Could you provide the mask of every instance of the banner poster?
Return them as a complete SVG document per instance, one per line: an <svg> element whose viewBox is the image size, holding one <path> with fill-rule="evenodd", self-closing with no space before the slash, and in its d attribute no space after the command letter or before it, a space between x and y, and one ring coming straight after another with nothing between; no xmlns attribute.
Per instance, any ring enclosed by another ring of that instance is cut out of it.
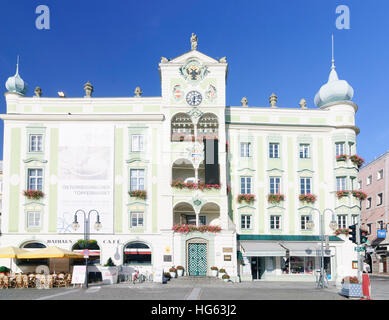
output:
<svg viewBox="0 0 389 320"><path fill-rule="evenodd" d="M79 224L79 228L76 232L72 226L74 219L75 212L80 209L86 212L86 216L90 210L97 210L100 216L100 220L102 227L100 231L94 230L94 225L97 219L97 213L91 213L90 218L90 233L113 233L113 191L114 149L114 125L94 124L61 124L59 130L58 173L58 206L57 229L57 233L78 233L83 234L84 230L84 215L81 213L77 215L77 220Z"/></svg>

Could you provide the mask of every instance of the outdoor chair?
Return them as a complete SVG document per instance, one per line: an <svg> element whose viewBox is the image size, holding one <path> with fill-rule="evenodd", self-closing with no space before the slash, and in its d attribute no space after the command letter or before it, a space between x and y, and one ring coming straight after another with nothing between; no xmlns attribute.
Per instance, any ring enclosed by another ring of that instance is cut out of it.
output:
<svg viewBox="0 0 389 320"><path fill-rule="evenodd" d="M28 279L29 287L34 288L36 287L36 276L34 274L30 274L28 277Z"/></svg>
<svg viewBox="0 0 389 320"><path fill-rule="evenodd" d="M64 274L59 274L56 283L58 287L65 287L66 285L65 279L64 278Z"/></svg>
<svg viewBox="0 0 389 320"><path fill-rule="evenodd" d="M51 275L47 275L46 284L46 288L53 288L54 281L53 280L53 276Z"/></svg>
<svg viewBox="0 0 389 320"><path fill-rule="evenodd" d="M65 279L65 283L66 287L69 287L71 285L72 279L72 274L69 273L69 275L68 273Z"/></svg>
<svg viewBox="0 0 389 320"><path fill-rule="evenodd" d="M16 288L23 288L23 281L22 276L21 274L17 274L16 277L15 282L16 280Z"/></svg>
<svg viewBox="0 0 389 320"><path fill-rule="evenodd" d="M27 275L23 275L22 278L22 287L24 288L28 288L29 286L29 282L28 277Z"/></svg>
<svg viewBox="0 0 389 320"><path fill-rule="evenodd" d="M4 287L8 289L9 285L9 280L8 276L4 276L2 280L3 285L3 289Z"/></svg>

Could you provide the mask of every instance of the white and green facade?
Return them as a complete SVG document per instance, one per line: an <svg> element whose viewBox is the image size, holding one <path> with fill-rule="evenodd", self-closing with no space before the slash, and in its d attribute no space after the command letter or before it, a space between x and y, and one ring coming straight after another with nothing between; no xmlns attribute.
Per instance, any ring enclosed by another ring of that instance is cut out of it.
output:
<svg viewBox="0 0 389 320"><path fill-rule="evenodd" d="M211 275L210 267L224 268L233 280L267 279L272 280L315 280L315 270L319 268L319 215L317 210L332 209L334 215L326 211L324 226L328 239L325 252L327 272L331 274L331 280L340 281L343 276L356 274L351 263L357 256L349 241L335 235L329 224L334 218L341 228L359 214L359 201L351 195L338 199L335 192L342 188L355 189L358 169L350 160L336 161L337 153L355 154L358 129L355 125L356 106L351 100L349 87L335 77L333 67L329 81L318 94L316 103L320 108L306 108L303 102L299 108L277 108L275 95L271 96L271 107L231 106L226 106L226 82L228 65L225 59L216 60L194 49L172 60L162 58L159 67L162 97L143 97L139 92L132 98L93 98L90 93L80 98L45 98L37 90L34 97L25 97L25 88L18 74L7 83L6 103L8 112L0 117L4 120L3 207L0 243L2 247L10 245L28 248L30 243L39 243L45 246L55 245L71 250L79 239L83 239L83 215L77 216L81 227L76 231L72 227L75 212L80 208L86 212L97 209L102 229L95 231L96 213L91 213L90 238L97 241L101 264L111 258L115 264L147 269L151 272L181 265L189 275ZM207 170L204 152L204 138L217 142L217 181L220 187L204 190L172 187L172 182L180 180L188 182L206 182ZM207 225L221 228L220 232L174 232L173 227L178 224ZM41 190L45 196L31 200L22 193L26 190ZM300 193L316 195L316 201L310 204L299 200ZM237 201L239 194L253 194L256 200L249 202ZM268 194L283 195L285 200L269 203ZM146 191L146 199L130 196L129 191ZM314 229L308 229L307 221L314 221Z"/></svg>

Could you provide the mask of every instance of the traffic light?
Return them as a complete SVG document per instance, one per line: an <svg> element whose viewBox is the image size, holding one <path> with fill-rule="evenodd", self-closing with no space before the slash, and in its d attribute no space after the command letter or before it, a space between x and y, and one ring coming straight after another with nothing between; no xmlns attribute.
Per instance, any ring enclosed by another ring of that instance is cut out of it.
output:
<svg viewBox="0 0 389 320"><path fill-rule="evenodd" d="M349 240L350 240L354 243L357 244L356 233L356 224L349 226L350 231L349 233L349 237L350 235Z"/></svg>
<svg viewBox="0 0 389 320"><path fill-rule="evenodd" d="M361 230L360 231L360 242L361 244L366 243L368 239L367 236L367 231Z"/></svg>

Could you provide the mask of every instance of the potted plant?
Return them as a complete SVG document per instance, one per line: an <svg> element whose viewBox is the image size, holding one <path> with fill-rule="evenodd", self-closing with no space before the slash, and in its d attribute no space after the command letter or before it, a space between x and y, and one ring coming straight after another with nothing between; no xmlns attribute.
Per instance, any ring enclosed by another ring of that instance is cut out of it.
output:
<svg viewBox="0 0 389 320"><path fill-rule="evenodd" d="M317 198L316 195L314 195L309 193L307 194L303 194L299 195L299 200L303 202L310 203L314 204Z"/></svg>
<svg viewBox="0 0 389 320"><path fill-rule="evenodd" d="M237 199L239 203L242 203L243 201L249 204L252 204L255 200L255 195L253 194L239 194Z"/></svg>
<svg viewBox="0 0 389 320"><path fill-rule="evenodd" d="M225 273L226 275L226 270L223 268L222 267L219 271L219 278L222 278Z"/></svg>
<svg viewBox="0 0 389 320"><path fill-rule="evenodd" d="M345 296L350 297L359 298L363 296L362 293L362 284L360 284L358 278L356 277L351 277L349 276L342 279L342 283L341 294Z"/></svg>
<svg viewBox="0 0 389 320"><path fill-rule="evenodd" d="M222 277L222 278L225 282L229 282L230 280L230 276L228 274L224 274Z"/></svg>
<svg viewBox="0 0 389 320"><path fill-rule="evenodd" d="M343 197L345 197L349 195L349 191L341 190L342 191L337 191L336 194L337 198L340 199Z"/></svg>
<svg viewBox="0 0 389 320"><path fill-rule="evenodd" d="M146 200L147 196L147 192L144 190L135 190L127 192L129 193L130 197L134 197L138 199Z"/></svg>
<svg viewBox="0 0 389 320"><path fill-rule="evenodd" d="M184 267L182 266L177 266L176 270L177 268L177 276L179 277L183 276L184 271Z"/></svg>
<svg viewBox="0 0 389 320"><path fill-rule="evenodd" d="M118 276L119 272L118 268L115 264L111 258L109 258L105 264L103 265L105 266L99 266L98 268L102 275L102 279L104 284L114 284L118 283Z"/></svg>
<svg viewBox="0 0 389 320"><path fill-rule="evenodd" d="M175 278L176 276L177 269L173 267L172 266L169 270L169 271L171 278Z"/></svg>
<svg viewBox="0 0 389 320"><path fill-rule="evenodd" d="M218 267L214 266L211 267L211 272L212 276L217 277L218 275Z"/></svg>
<svg viewBox="0 0 389 320"><path fill-rule="evenodd" d="M359 168L362 166L365 161L364 159L355 154L355 155L350 156L350 160Z"/></svg>
<svg viewBox="0 0 389 320"><path fill-rule="evenodd" d="M367 198L367 194L361 191L352 191L352 195L356 198L360 200L365 200Z"/></svg>

